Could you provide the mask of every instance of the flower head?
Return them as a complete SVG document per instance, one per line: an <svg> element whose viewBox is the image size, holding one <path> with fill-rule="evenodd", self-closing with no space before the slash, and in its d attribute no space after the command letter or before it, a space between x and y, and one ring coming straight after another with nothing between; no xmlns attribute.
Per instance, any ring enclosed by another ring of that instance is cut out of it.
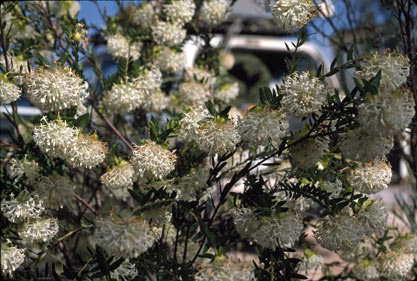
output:
<svg viewBox="0 0 417 281"><path fill-rule="evenodd" d="M31 243L38 242L47 242L51 240L58 232L59 228L58 224L58 220L55 218L40 218L36 219L32 219L29 221L24 223L19 232L19 236L23 239Z"/></svg>
<svg viewBox="0 0 417 281"><path fill-rule="evenodd" d="M111 89L103 99L103 103L111 112L118 113L127 113L132 111L138 108L142 105L144 98L144 93L138 89L136 84L131 82L126 83L122 82L121 84L114 84Z"/></svg>
<svg viewBox="0 0 417 281"><path fill-rule="evenodd" d="M293 31L301 28L309 23L314 14L314 6L311 0L271 0L270 8L275 21L279 28L289 31Z"/></svg>
<svg viewBox="0 0 417 281"><path fill-rule="evenodd" d="M25 182L25 183L29 184L33 184L40 175L40 173L42 169L36 161L30 161L26 159L26 156L24 159L20 159L12 158L9 163L7 167L7 172L10 178L15 180L14 181L14 182L18 182L21 178L26 177Z"/></svg>
<svg viewBox="0 0 417 281"><path fill-rule="evenodd" d="M163 9L169 20L178 24L182 25L189 22L192 18L194 15L195 5L193 0L174 0L169 4L163 5Z"/></svg>
<svg viewBox="0 0 417 281"><path fill-rule="evenodd" d="M79 167L90 169L102 163L105 159L108 149L107 144L102 142L98 140L96 135L85 135L80 133L76 138L74 143L65 154L61 156L70 166L74 168Z"/></svg>
<svg viewBox="0 0 417 281"><path fill-rule="evenodd" d="M356 217L344 214L340 214L335 216L327 216L321 219L320 220L317 229L314 233L314 235L318 243L323 247L328 249L332 251L345 250L350 250L354 248L361 241L363 234L361 227Z"/></svg>
<svg viewBox="0 0 417 281"><path fill-rule="evenodd" d="M309 168L315 165L320 160L324 153L328 148L328 142L326 139L318 138L314 138L312 139L308 139L301 142L291 147L290 150L292 163L299 168Z"/></svg>
<svg viewBox="0 0 417 281"><path fill-rule="evenodd" d="M192 201L196 200L197 196L201 194L204 190L204 189L208 187L207 182L209 175L209 170L204 168L198 168L194 169L191 169L190 173L189 173L182 177L178 179L178 183L171 184L166 189L170 191L175 191L177 194L176 199L183 201Z"/></svg>
<svg viewBox="0 0 417 281"><path fill-rule="evenodd" d="M320 186L319 184L320 189L330 193L329 199L330 198L337 198L340 194L343 188L343 185L339 178L337 178L333 181L326 181L320 182Z"/></svg>
<svg viewBox="0 0 417 281"><path fill-rule="evenodd" d="M199 12L199 20L208 25L213 26L221 24L222 22L226 20L229 14L230 4L228 0L206 0L208 1L204 1L202 6Z"/></svg>
<svg viewBox="0 0 417 281"><path fill-rule="evenodd" d="M352 160L364 162L375 161L375 160L384 158L391 150L394 144L393 137L391 136L377 136L369 135L366 131L359 129L352 131L347 133L342 136L341 142L339 147L344 157Z"/></svg>
<svg viewBox="0 0 417 281"><path fill-rule="evenodd" d="M125 200L131 195L127 190L133 188L133 184L135 176L134 175L134 170L132 166L128 163L124 163L103 174L100 178L101 182L105 188L105 192L119 200Z"/></svg>
<svg viewBox="0 0 417 281"><path fill-rule="evenodd" d="M237 261L231 259L221 258L216 258L215 262L209 263L203 263L199 265L200 269L199 270L194 277L196 281L254 281L255 279L253 267L247 264Z"/></svg>
<svg viewBox="0 0 417 281"><path fill-rule="evenodd" d="M127 259L122 263L114 270L110 272L110 277L118 281L129 281L135 278L138 274L135 264L130 262L129 259Z"/></svg>
<svg viewBox="0 0 417 281"><path fill-rule="evenodd" d="M409 61L408 57L404 56L398 52L386 52L382 54L377 54L379 53L375 52L370 55L370 57L364 60L364 64L361 65L361 70L356 72L359 77L366 80L369 80L376 76L379 71L381 71L381 86L389 89L387 90L392 90L397 89L405 83L407 79L410 74L410 68Z"/></svg>
<svg viewBox="0 0 417 281"><path fill-rule="evenodd" d="M159 68L162 71L174 74L184 69L184 68L186 64L186 58L185 53L181 52L177 52L167 47L161 47L161 48L156 58L155 62L155 66Z"/></svg>
<svg viewBox="0 0 417 281"><path fill-rule="evenodd" d="M149 94L146 98L143 103L142 108L149 112L159 112L167 108L168 107L171 100L172 99L163 92L159 90L155 90L154 92Z"/></svg>
<svg viewBox="0 0 417 281"><path fill-rule="evenodd" d="M139 180L144 180L161 179L166 176L175 169L176 157L175 153L168 150L153 142L149 142L140 146L134 145L133 155L130 160L130 162L134 169L137 174Z"/></svg>
<svg viewBox="0 0 417 281"><path fill-rule="evenodd" d="M392 280L404 278L408 272L412 269L414 262L414 254L409 254L398 252L392 252L385 255L379 256L378 262L380 263L378 268L381 276L387 278L388 280Z"/></svg>
<svg viewBox="0 0 417 281"><path fill-rule="evenodd" d="M377 262L372 260L365 259L361 261L355 264L356 265L352 268L352 272L353 276L359 279L364 280L370 280L368 281L375 280L373 281L379 280L380 274L378 270L378 264Z"/></svg>
<svg viewBox="0 0 417 281"><path fill-rule="evenodd" d="M157 21L152 27L152 36L154 41L159 45L165 45L171 47L177 46L183 42L186 36L186 30L182 28L182 26L178 24L161 21Z"/></svg>
<svg viewBox="0 0 417 281"><path fill-rule="evenodd" d="M226 84L222 86L217 89L216 90L214 94L215 98L223 102L228 103L238 97L239 93L239 84L237 82L230 84Z"/></svg>
<svg viewBox="0 0 417 281"><path fill-rule="evenodd" d="M0 78L0 104L7 104L11 103L15 101L19 98L21 94L21 90L14 84L9 82L7 82Z"/></svg>
<svg viewBox="0 0 417 281"><path fill-rule="evenodd" d="M261 145L265 146L270 145L277 147L280 145L282 139L285 135L289 126L286 118L286 114L280 111L270 110L266 109L260 110L254 109L256 110L251 111L243 118L238 121L238 131L243 141L256 146Z"/></svg>
<svg viewBox="0 0 417 281"><path fill-rule="evenodd" d="M326 103L328 90L327 85L316 77L313 77L309 72L305 71L306 72L299 73L295 72L285 78L281 86L281 93L284 95L281 102L284 109L288 115L292 115L296 117L305 117L314 112L320 111L321 107Z"/></svg>
<svg viewBox="0 0 417 281"><path fill-rule="evenodd" d="M367 194L373 194L387 188L389 183L391 182L392 172L390 165L386 161L380 160L376 160L371 163L367 163L359 164L359 166L351 171L347 178L348 182L356 191Z"/></svg>
<svg viewBox="0 0 417 281"><path fill-rule="evenodd" d="M128 59L130 56L133 60L137 60L140 56L141 43L139 42L131 43L127 40L128 39L119 33L113 35L109 35L107 39L107 45L108 51L111 55L115 57L119 57Z"/></svg>
<svg viewBox="0 0 417 281"><path fill-rule="evenodd" d="M304 251L304 255L299 266L299 270L302 271L307 271L312 269L316 269L315 270L322 265L323 265L324 261L323 257L320 255L319 255L308 249L307 249Z"/></svg>
<svg viewBox="0 0 417 281"><path fill-rule="evenodd" d="M366 235L370 235L374 233L382 235L385 229L388 217L388 211L383 201L381 200L366 200L357 213L357 217L361 225L362 230Z"/></svg>
<svg viewBox="0 0 417 281"><path fill-rule="evenodd" d="M377 136L392 135L405 129L411 122L415 114L414 106L415 106L413 95L405 86L399 89L381 93L377 95L368 95L365 103L361 104L358 109L358 119L360 126L370 134Z"/></svg>
<svg viewBox="0 0 417 281"><path fill-rule="evenodd" d="M27 190L22 190L16 198L12 192L10 200L2 199L1 204L1 209L4 216L10 221L14 223L28 219L33 218L39 218L45 209L41 200L35 195L32 196Z"/></svg>
<svg viewBox="0 0 417 281"><path fill-rule="evenodd" d="M146 3L141 4L137 9L133 20L137 23L142 30L146 31L150 31L152 27L154 20L155 16L155 12L152 3L148 2L144 2Z"/></svg>
<svg viewBox="0 0 417 281"><path fill-rule="evenodd" d="M97 221L97 226L94 234L97 239L97 244L106 250L109 254L127 258L133 258L137 257L148 250L153 244L155 240L155 236L147 222L139 218L140 217L129 216L125 218L115 216L111 216Z"/></svg>
<svg viewBox="0 0 417 281"><path fill-rule="evenodd" d="M179 85L179 96L182 102L186 104L187 105L195 106L196 105L204 105L205 102L210 99L211 93L210 89L206 87L206 85L197 82L191 81L189 82L184 82Z"/></svg>
<svg viewBox="0 0 417 281"><path fill-rule="evenodd" d="M66 206L70 206L73 198L73 193L76 187L68 177L55 174L47 176L43 176L38 179L34 185L34 194L38 196L43 201L44 207L57 210Z"/></svg>
<svg viewBox="0 0 417 281"><path fill-rule="evenodd" d="M25 86L25 91L31 103L42 110L49 111L57 111L68 108L81 106L84 102L87 95L88 84L75 74L70 68L57 66L52 68L41 68L26 75L24 82Z"/></svg>
<svg viewBox="0 0 417 281"><path fill-rule="evenodd" d="M10 243L2 243L1 246L1 266L2 272L4 275L11 274L24 262L25 256L25 249L18 249L18 248L14 246L8 245Z"/></svg>

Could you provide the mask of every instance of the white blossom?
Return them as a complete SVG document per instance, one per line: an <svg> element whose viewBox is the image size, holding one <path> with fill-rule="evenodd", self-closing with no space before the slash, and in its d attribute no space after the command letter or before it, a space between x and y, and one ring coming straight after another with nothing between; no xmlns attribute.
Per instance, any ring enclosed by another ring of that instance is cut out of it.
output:
<svg viewBox="0 0 417 281"><path fill-rule="evenodd" d="M128 59L130 56L133 60L137 60L140 56L140 51L142 44L139 42L134 42L132 43L128 41L128 39L119 33L116 34L107 36L107 45L108 51L111 55L115 57L119 57Z"/></svg>
<svg viewBox="0 0 417 281"><path fill-rule="evenodd" d="M258 219L252 209L242 207L244 208L239 208L234 211L233 214L233 222L236 229L236 230L242 238L247 239L251 239L256 231L261 227L261 223Z"/></svg>
<svg viewBox="0 0 417 281"><path fill-rule="evenodd" d="M253 267L248 264L230 259L222 258L216 258L214 262L210 263L206 263L200 264L198 271L194 277L196 281L252 281L256 280L253 270Z"/></svg>
<svg viewBox="0 0 417 281"><path fill-rule="evenodd" d="M373 233L380 235L382 235L385 229L388 217L388 211L383 201L381 200L366 200L363 204L357 214L357 217L361 225L361 229L366 235L370 235Z"/></svg>
<svg viewBox="0 0 417 281"><path fill-rule="evenodd" d="M162 71L174 74L179 72L179 71L183 70L186 64L186 58L185 53L181 52L177 52L167 47L161 47L157 56L155 60L155 66L159 68Z"/></svg>
<svg viewBox="0 0 417 281"><path fill-rule="evenodd" d="M163 92L159 90L155 90L154 92L149 94L144 100L142 107L144 109L149 112L159 112L167 108L169 105L171 98L168 96Z"/></svg>
<svg viewBox="0 0 417 281"><path fill-rule="evenodd" d="M329 197L330 198L337 198L340 194L343 188L343 185L340 179L337 178L333 181L326 181L320 182L320 186L319 184L320 189L325 191L329 193L331 193Z"/></svg>
<svg viewBox="0 0 417 281"><path fill-rule="evenodd" d="M2 272L4 275L11 274L24 262L25 256L25 249L20 249L15 246L7 245L10 243L2 243L1 246L1 266Z"/></svg>
<svg viewBox="0 0 417 281"><path fill-rule="evenodd" d="M182 28L182 26L178 24L161 21L157 21L152 27L152 36L154 41L159 45L165 45L171 47L177 46L183 42L186 36L186 30Z"/></svg>
<svg viewBox="0 0 417 281"><path fill-rule="evenodd" d="M371 163L365 163L361 164L356 168L350 171L350 173L347 177L348 182L354 189L356 191L367 194L374 194L382 190L387 188L389 183L391 182L392 175L392 171L389 163L385 160L378 160Z"/></svg>
<svg viewBox="0 0 417 281"><path fill-rule="evenodd" d="M88 94L87 95L88 84L79 77L68 67L59 67L41 68L26 75L24 81L25 87L25 91L31 103L35 106L42 110L49 111L57 111L68 108L81 106L84 102Z"/></svg>
<svg viewBox="0 0 417 281"><path fill-rule="evenodd" d="M314 269L315 270L321 266L323 265L324 261L323 257L320 255L319 255L308 249L307 248L304 252L304 255L299 265L299 270L302 271L306 271Z"/></svg>
<svg viewBox="0 0 417 281"><path fill-rule="evenodd" d="M317 229L314 233L314 236L319 244L323 247L333 251L346 250L350 250L354 248L361 241L363 234L363 230L361 229L361 225L356 217L344 214L341 214L333 216L327 216L319 220L318 224Z"/></svg>
<svg viewBox="0 0 417 281"><path fill-rule="evenodd" d="M307 24L312 18L314 14L314 5L312 1L313 0L271 0L270 8L275 21L279 28L289 31L293 31L301 28Z"/></svg>
<svg viewBox="0 0 417 281"><path fill-rule="evenodd" d="M221 65L222 65L228 70L232 69L235 63L235 56L232 54L234 53L222 51L220 54L220 61Z"/></svg>
<svg viewBox="0 0 417 281"><path fill-rule="evenodd" d="M90 169L100 164L105 160L108 149L107 144L99 141L97 135L85 135L80 133L76 138L74 144L70 147L66 153L61 156L70 166L74 168L81 167L85 168Z"/></svg>
<svg viewBox="0 0 417 281"><path fill-rule="evenodd" d="M201 106L199 106L193 109L192 109L188 112L184 113L184 114L183 118L179 121L180 129L179 133L178 134L184 141L196 139L198 137L200 125L199 122L200 121L209 117L210 115L207 109Z"/></svg>
<svg viewBox="0 0 417 281"><path fill-rule="evenodd" d="M358 121L361 127L371 134L376 136L393 135L405 129L411 122L415 114L415 110L414 109L415 103L413 95L405 86L400 89L385 92L384 90L377 95L368 95L365 102L358 107Z"/></svg>
<svg viewBox="0 0 417 281"><path fill-rule="evenodd" d="M155 14L155 12L152 3L148 2L140 5L137 9L133 19L140 27L142 30L146 31L150 31L154 22Z"/></svg>
<svg viewBox="0 0 417 281"><path fill-rule="evenodd" d="M39 218L45 209L41 200L35 195L32 196L27 190L22 190L16 198L12 192L9 200L2 199L1 204L1 210L3 215L10 221L14 223L28 219L33 218Z"/></svg>
<svg viewBox="0 0 417 281"><path fill-rule="evenodd" d="M210 88L214 86L216 82L216 78L215 74L211 71L210 71L195 67L191 68L187 68L187 74L186 78L189 80L193 80L205 84Z"/></svg>
<svg viewBox="0 0 417 281"><path fill-rule="evenodd" d="M120 84L114 84L111 89L103 99L104 106L114 113L126 113L131 112L141 106L143 102L144 98L144 92L138 89L135 83L131 82L127 83L123 82Z"/></svg>
<svg viewBox="0 0 417 281"><path fill-rule="evenodd" d="M227 18L229 14L230 4L228 0L206 0L208 1L203 1L203 4L199 12L199 20L208 25L213 26L218 25L225 21Z"/></svg>
<svg viewBox="0 0 417 281"><path fill-rule="evenodd" d="M209 170L205 168L193 168L189 173L178 179L178 183L174 183L170 185L168 185L167 190L170 191L175 191L177 194L176 199L184 201L192 201L196 200L197 196L201 194L204 190L204 189L208 187L207 182L209 175Z"/></svg>
<svg viewBox="0 0 417 281"><path fill-rule="evenodd" d="M184 24L190 22L194 15L195 9L195 5L193 0L175 0L168 4L164 5L163 8L164 11L170 21L180 24Z"/></svg>
<svg viewBox="0 0 417 281"><path fill-rule="evenodd" d="M294 165L299 168L309 168L315 165L320 160L324 153L328 148L328 141L329 140L317 137L316 138L308 139L302 141L296 144L290 148L291 160Z"/></svg>
<svg viewBox="0 0 417 281"><path fill-rule="evenodd" d="M52 174L52 175L40 177L33 186L35 190L34 193L43 201L43 205L47 208L53 209L57 210L66 206L70 206L73 198L73 193L76 187L76 185L67 177L56 174Z"/></svg>
<svg viewBox="0 0 417 281"><path fill-rule="evenodd" d="M354 264L356 265L352 268L352 272L353 276L359 279L373 281L380 280L380 274L378 270L378 264L374 261L366 259Z"/></svg>
<svg viewBox="0 0 417 281"><path fill-rule="evenodd" d="M139 180L144 180L161 179L166 176L175 169L176 157L175 153L168 150L153 142L149 142L139 146L134 144L133 156L131 157L130 162L134 169L137 174Z"/></svg>
<svg viewBox="0 0 417 281"><path fill-rule="evenodd" d="M393 280L397 279L404 278L409 271L410 271L413 266L414 262L414 254L409 254L398 252L392 252L385 255L379 256L379 261L378 259L379 265L378 269L381 276L386 278L389 280Z"/></svg>
<svg viewBox="0 0 417 281"><path fill-rule="evenodd" d="M372 53L369 58L365 59L363 64L361 66L361 70L356 72L356 75L365 80L369 80L376 76L379 71L381 71L381 86L388 90L392 90L397 89L405 83L406 83L407 79L410 74L410 68L409 61L408 57L404 56L400 52L394 51L396 52L386 52L382 54L378 54L377 52Z"/></svg>
<svg viewBox="0 0 417 281"><path fill-rule="evenodd" d="M129 163L125 163L122 164L113 168L101 176L100 179L101 182L105 188L104 191L119 200L125 200L130 197L130 192L129 194L128 189L132 189L135 176L133 167Z"/></svg>
<svg viewBox="0 0 417 281"><path fill-rule="evenodd" d="M393 147L394 143L392 136L376 136L370 135L365 131L359 128L342 135L341 140L339 147L344 157L352 160L364 162L375 161L375 160L384 158L390 152Z"/></svg>
<svg viewBox="0 0 417 281"><path fill-rule="evenodd" d="M125 258L135 258L148 250L153 244L156 238L148 223L138 217L131 216L124 218L115 216L111 216L97 221L95 232L94 234L97 240L97 244L104 249L111 255L116 255Z"/></svg>
<svg viewBox="0 0 417 281"><path fill-rule="evenodd" d="M19 236L26 241L31 243L38 242L48 242L57 234L59 229L58 222L57 218L39 218L35 219L31 219L30 221L24 223L19 232Z"/></svg>
<svg viewBox="0 0 417 281"><path fill-rule="evenodd" d="M216 90L214 94L215 98L223 102L228 103L238 97L239 93L239 85L236 81L235 83L227 84L226 84L222 86L217 89Z"/></svg>
<svg viewBox="0 0 417 281"><path fill-rule="evenodd" d="M194 106L199 105L204 105L204 103L210 99L211 93L210 89L205 85L197 82L191 81L189 82L184 82L179 85L179 96L182 102L188 105Z"/></svg>
<svg viewBox="0 0 417 281"><path fill-rule="evenodd" d="M415 232L413 233L405 233L407 234L397 236L395 240L394 245L392 245L392 249L404 252L404 253L413 254L417 254L417 233Z"/></svg>
<svg viewBox="0 0 417 281"><path fill-rule="evenodd" d="M121 263L119 267L118 267L114 270L110 272L110 277L118 281L129 281L135 278L138 274L138 272L134 263L133 263L129 261L131 260L127 259Z"/></svg>
<svg viewBox="0 0 417 281"><path fill-rule="evenodd" d="M320 111L321 107L327 102L327 95L329 91L325 83L317 78L312 76L308 71L300 73L295 72L285 78L280 88L283 97L281 103L288 115L292 115L301 118L310 115L311 113Z"/></svg>
<svg viewBox="0 0 417 281"><path fill-rule="evenodd" d="M280 145L282 139L286 134L289 126L285 112L266 109L255 108L255 110L250 111L246 116L238 121L238 131L243 141L255 146L261 145L263 146L272 145L276 147Z"/></svg>
<svg viewBox="0 0 417 281"><path fill-rule="evenodd" d="M20 159L12 158L9 163L7 167L7 172L10 178L15 180L13 182L17 182L24 177L26 177L25 182L25 183L29 184L33 184L35 181L40 175L40 173L42 169L36 161L31 161L27 160L25 155L25 159Z"/></svg>
<svg viewBox="0 0 417 281"><path fill-rule="evenodd" d="M13 102L20 98L21 92L20 88L15 85L15 84L8 82L7 82L0 78L0 104L8 104Z"/></svg>

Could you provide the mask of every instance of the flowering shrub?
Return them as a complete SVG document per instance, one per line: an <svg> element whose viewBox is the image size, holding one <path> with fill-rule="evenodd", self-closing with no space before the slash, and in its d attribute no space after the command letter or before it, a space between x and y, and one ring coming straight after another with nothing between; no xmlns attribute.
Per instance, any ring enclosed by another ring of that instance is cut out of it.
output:
<svg viewBox="0 0 417 281"><path fill-rule="evenodd" d="M327 73L321 67L316 71L295 72L300 56L299 49L307 39L300 30L282 84L275 89L261 88L258 103L241 112L227 104L239 96L239 84L231 80L228 73L235 61L232 54L210 45L213 28L226 21L234 1L222 0L155 1L123 7L120 14L110 18L101 10L105 24L102 28L87 25L77 18L79 3L70 1L54 2L28 1L3 3L0 10L1 50L0 101L10 109L3 115L13 126L13 132L2 142L1 205L1 275L8 280L303 280L308 271L322 269L322 280L411 280L416 277L417 226L406 232L387 228L388 208L374 194L388 187L392 176L391 167L386 158L393 146L395 135L416 130L415 94L408 84L411 60L399 51L372 52L361 58L351 49L344 64L333 63ZM278 28L296 32L314 18L317 8L310 0L271 1L271 11ZM326 78L346 69L355 69L353 76L355 87L342 93L326 84ZM116 73L107 76L94 50L101 41L107 43L107 50L117 66ZM335 277L319 252L322 247L337 253L346 265L345 270ZM204 44L192 67L187 67L187 54L180 49L191 36ZM41 116L22 118L16 101L23 96L41 112ZM290 129L290 116L303 123L300 129ZM243 261L238 258L249 249L256 257ZM88 33L95 29L97 34L89 38Z"/></svg>

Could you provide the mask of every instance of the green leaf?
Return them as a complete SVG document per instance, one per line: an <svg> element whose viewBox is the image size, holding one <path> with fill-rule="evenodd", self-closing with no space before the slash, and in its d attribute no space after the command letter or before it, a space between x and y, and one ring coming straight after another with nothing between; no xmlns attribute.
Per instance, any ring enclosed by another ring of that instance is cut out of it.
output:
<svg viewBox="0 0 417 281"><path fill-rule="evenodd" d="M333 60L330 67L330 70L333 70L338 60L338 56L336 56Z"/></svg>
<svg viewBox="0 0 417 281"><path fill-rule="evenodd" d="M37 61L37 63L43 66L50 66L50 65L49 61L42 56L39 52L35 51L34 56L36 57Z"/></svg>
<svg viewBox="0 0 417 281"><path fill-rule="evenodd" d="M59 64L64 65L67 60L69 56L70 55L66 52L65 52L60 59L57 60L57 61Z"/></svg>
<svg viewBox="0 0 417 281"><path fill-rule="evenodd" d="M347 61L353 60L351 59L353 58L354 46L356 45L352 44L348 51L347 56Z"/></svg>
<svg viewBox="0 0 417 281"><path fill-rule="evenodd" d="M218 114L222 117L227 118L228 118L228 114L231 108L231 106L228 106L223 110Z"/></svg>
<svg viewBox="0 0 417 281"><path fill-rule="evenodd" d="M89 120L89 113L86 113L84 114L79 117L74 121L74 125L77 127L84 129L87 127Z"/></svg>
<svg viewBox="0 0 417 281"><path fill-rule="evenodd" d="M207 108L211 115L215 117L217 116L217 112L215 108L214 109L214 105L210 102L212 101L208 101L206 102L205 103L205 104Z"/></svg>

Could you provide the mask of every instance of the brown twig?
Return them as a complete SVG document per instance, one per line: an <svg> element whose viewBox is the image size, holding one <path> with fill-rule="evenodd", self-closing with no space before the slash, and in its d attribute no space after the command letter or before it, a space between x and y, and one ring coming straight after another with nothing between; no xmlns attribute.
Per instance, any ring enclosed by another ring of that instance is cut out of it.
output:
<svg viewBox="0 0 417 281"><path fill-rule="evenodd" d="M73 194L76 199L81 203L84 205L97 216L98 214L98 212L90 205L83 199L74 192Z"/></svg>

